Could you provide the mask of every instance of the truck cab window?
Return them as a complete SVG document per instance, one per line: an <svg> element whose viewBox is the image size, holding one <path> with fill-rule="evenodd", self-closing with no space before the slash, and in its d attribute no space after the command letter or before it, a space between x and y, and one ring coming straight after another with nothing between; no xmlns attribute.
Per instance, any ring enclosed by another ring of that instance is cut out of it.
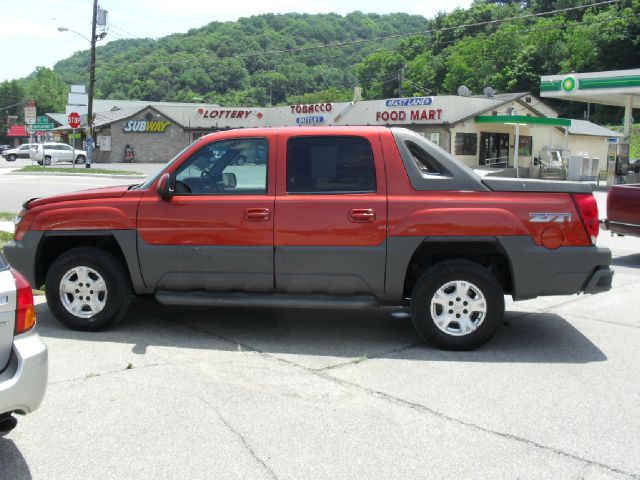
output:
<svg viewBox="0 0 640 480"><path fill-rule="evenodd" d="M176 172L176 194L266 194L268 151L267 140L261 138L247 139L243 138L210 143L194 153Z"/></svg>
<svg viewBox="0 0 640 480"><path fill-rule="evenodd" d="M309 194L370 193L376 191L376 178L373 154L370 144L364 137L336 137L307 136L291 138L288 143L287 150L287 193Z"/></svg>

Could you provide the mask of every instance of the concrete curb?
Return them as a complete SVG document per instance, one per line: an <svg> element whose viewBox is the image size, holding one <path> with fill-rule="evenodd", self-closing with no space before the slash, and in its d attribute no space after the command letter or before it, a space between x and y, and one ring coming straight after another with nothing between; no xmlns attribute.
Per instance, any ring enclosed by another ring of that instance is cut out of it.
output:
<svg viewBox="0 0 640 480"><path fill-rule="evenodd" d="M59 172L9 172L4 175L11 176L65 176L82 177L105 178L114 178L137 179L145 179L148 177L144 175L129 175L107 174L87 174Z"/></svg>
<svg viewBox="0 0 640 480"><path fill-rule="evenodd" d="M0 220L0 231L12 233L14 232L14 224L12 221Z"/></svg>

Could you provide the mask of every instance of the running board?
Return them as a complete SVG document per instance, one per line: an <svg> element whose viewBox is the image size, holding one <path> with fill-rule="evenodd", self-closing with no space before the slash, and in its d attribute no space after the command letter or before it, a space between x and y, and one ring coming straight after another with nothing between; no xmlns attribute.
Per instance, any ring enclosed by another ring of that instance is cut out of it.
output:
<svg viewBox="0 0 640 480"><path fill-rule="evenodd" d="M161 290L155 293L156 300L163 305L239 307L278 307L301 308L331 309L335 308L346 309L357 309L375 307L379 305L375 296L367 295L337 296L314 294L291 294L269 293L237 293L194 291L177 291Z"/></svg>

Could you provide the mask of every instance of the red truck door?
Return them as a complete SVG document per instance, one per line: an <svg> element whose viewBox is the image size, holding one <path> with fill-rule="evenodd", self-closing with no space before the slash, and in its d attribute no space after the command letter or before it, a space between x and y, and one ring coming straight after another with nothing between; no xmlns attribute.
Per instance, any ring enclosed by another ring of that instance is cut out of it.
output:
<svg viewBox="0 0 640 480"><path fill-rule="evenodd" d="M146 285L156 290L187 290L200 289L212 291L240 290L261 292L274 290L273 263L273 221L275 184L275 134L271 132L259 136L243 137L241 132L229 132L224 139L215 140L190 153L173 171L176 179L175 194L168 200L161 199L154 190L146 192L141 201L138 212L138 249L141 269Z"/></svg>
<svg viewBox="0 0 640 480"><path fill-rule="evenodd" d="M310 293L355 294L383 292L385 271L387 214L386 186L382 154L378 132L373 130L356 133L330 131L317 131L287 134L282 132L278 138L279 168L278 168L274 241L275 245L275 282L277 291L289 293Z"/></svg>

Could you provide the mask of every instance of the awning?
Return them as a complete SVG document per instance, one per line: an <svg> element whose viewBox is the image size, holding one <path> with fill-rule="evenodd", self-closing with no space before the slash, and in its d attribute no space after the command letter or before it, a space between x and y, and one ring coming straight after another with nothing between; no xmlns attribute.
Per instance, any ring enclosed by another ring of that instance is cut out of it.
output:
<svg viewBox="0 0 640 480"><path fill-rule="evenodd" d="M7 132L7 136L10 137L29 137L29 135L26 131L26 126L22 125L14 125L10 126Z"/></svg>
<svg viewBox="0 0 640 480"><path fill-rule="evenodd" d="M479 116L475 117L475 123L494 124L509 124L532 125L542 125L560 127L567 127L571 126L571 119L543 117L537 117L518 115L492 115L490 116Z"/></svg>

